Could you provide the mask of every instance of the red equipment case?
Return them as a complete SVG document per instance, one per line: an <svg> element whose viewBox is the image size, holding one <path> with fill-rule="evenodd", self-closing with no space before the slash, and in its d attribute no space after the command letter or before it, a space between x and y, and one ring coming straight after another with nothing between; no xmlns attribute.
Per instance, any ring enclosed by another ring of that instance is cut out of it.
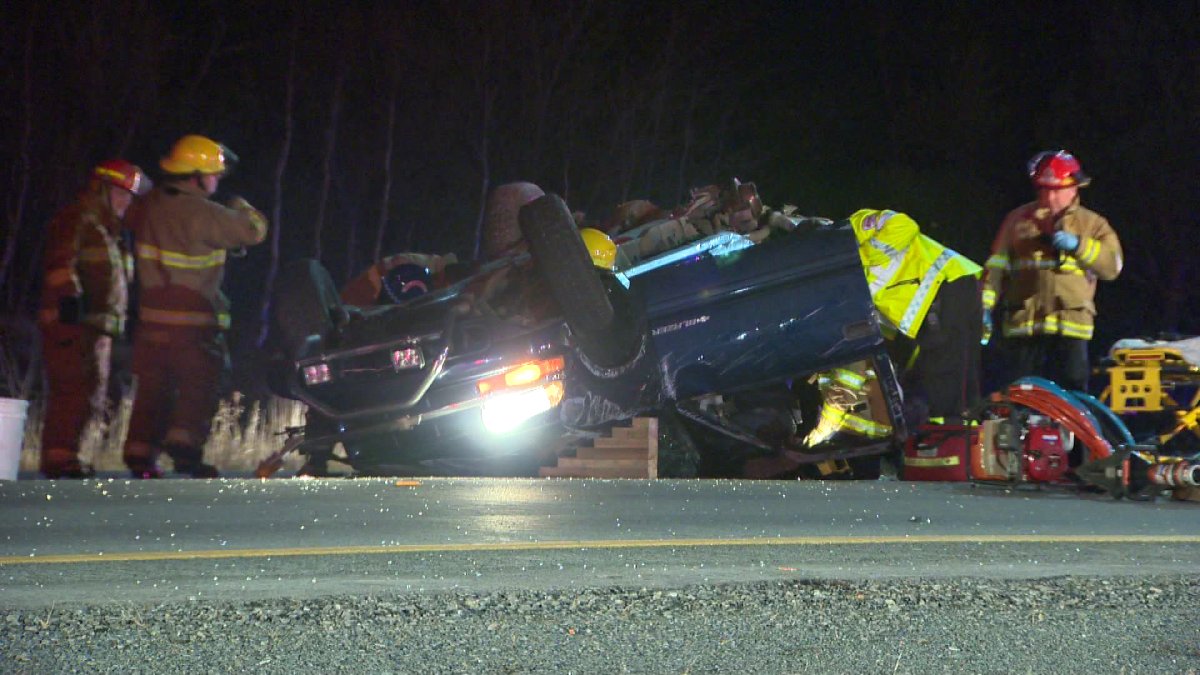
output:
<svg viewBox="0 0 1200 675"><path fill-rule="evenodd" d="M937 425L927 424L919 427L907 440L904 450L901 479L915 481L968 481L971 477L970 467L971 449L980 443L980 427L964 425Z"/></svg>

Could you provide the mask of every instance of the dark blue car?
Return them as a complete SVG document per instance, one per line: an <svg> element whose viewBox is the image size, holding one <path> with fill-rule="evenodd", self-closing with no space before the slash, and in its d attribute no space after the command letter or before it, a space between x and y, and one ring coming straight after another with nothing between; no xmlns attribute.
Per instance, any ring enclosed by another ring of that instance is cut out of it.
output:
<svg viewBox="0 0 1200 675"><path fill-rule="evenodd" d="M777 474L804 474L806 467L839 462L846 475L876 476L879 458L904 434L899 393L851 231L808 226L758 243L725 231L611 273L593 267L564 202L551 194L522 209L520 221L531 252L485 265L463 280L400 305L360 310L341 306L326 273L308 261L284 271L274 305L274 332L286 365L282 393L305 402L310 408L308 428L285 448L306 454L315 474L340 443L338 458L364 473L406 472L427 459L455 457L486 464L498 456L525 457L531 465L550 461L563 435L597 433L641 415L660 417L661 475L743 476L748 462L776 459ZM887 437L834 434L814 444L812 432L828 403L819 384L822 373L849 366L869 375L874 384L868 414L891 429Z"/></svg>

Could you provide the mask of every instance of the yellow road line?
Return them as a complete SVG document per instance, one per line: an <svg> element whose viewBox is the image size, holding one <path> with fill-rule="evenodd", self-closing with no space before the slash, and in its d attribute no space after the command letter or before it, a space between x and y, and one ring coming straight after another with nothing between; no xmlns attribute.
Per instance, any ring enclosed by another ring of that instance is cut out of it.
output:
<svg viewBox="0 0 1200 675"><path fill-rule="evenodd" d="M1200 535L1017 535L827 536L763 538L713 538L630 540L594 540L449 544L430 544L288 548L230 549L184 551L162 551L14 556L0 556L0 565L83 563L89 562L174 561L239 558L430 553L588 549L682 548L756 546L828 546L896 544L1009 544L1032 543L1057 544L1200 544Z"/></svg>

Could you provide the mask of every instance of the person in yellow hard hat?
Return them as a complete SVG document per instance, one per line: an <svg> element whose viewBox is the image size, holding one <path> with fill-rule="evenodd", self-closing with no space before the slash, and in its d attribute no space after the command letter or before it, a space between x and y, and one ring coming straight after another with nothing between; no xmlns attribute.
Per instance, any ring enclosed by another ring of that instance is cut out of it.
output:
<svg viewBox="0 0 1200 675"><path fill-rule="evenodd" d="M136 195L143 193L150 183L140 168L123 159L111 159L96 165L86 186L74 203L60 211L48 227L41 301L38 317L48 384L39 468L46 478L81 478L94 475L93 469L80 461L80 439L90 420L97 420L105 407L114 340L123 337L133 263L120 237L123 217Z"/></svg>
<svg viewBox="0 0 1200 675"><path fill-rule="evenodd" d="M210 199L236 156L223 145L204 136L190 135L182 137L159 163L166 176L129 214L128 222L136 240L136 263L140 282L139 327L134 339L133 372L137 380L137 393L124 450L124 460L135 477L158 477L157 458L164 451L172 458L176 472L195 477L216 477L216 468L203 462L202 451L220 397L219 380L228 358L224 334L230 326L229 302L221 291L227 250L257 244L266 239L267 219L240 196L223 205Z"/></svg>

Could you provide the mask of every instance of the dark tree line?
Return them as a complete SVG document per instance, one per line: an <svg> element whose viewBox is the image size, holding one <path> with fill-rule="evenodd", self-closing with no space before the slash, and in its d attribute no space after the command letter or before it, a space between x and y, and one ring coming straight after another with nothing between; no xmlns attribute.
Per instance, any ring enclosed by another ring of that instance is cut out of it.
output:
<svg viewBox="0 0 1200 675"><path fill-rule="evenodd" d="M137 0L63 4L36 0L0 8L0 166L4 172L0 303L5 314L28 314L36 302L44 222L74 194L92 163L120 154L150 169L182 133L204 133L236 149L243 162L225 183L271 216L273 238L230 266L228 286L244 343L259 335L262 300L279 263L315 254L342 280L380 256L401 249L477 256L483 199L491 185L518 179L536 181L599 221L619 201L643 197L671 207L692 187L732 176L755 181L768 204L794 203L810 214L838 217L865 206L907 210L937 238L982 262L1002 214L1031 196L1023 174L1025 159L1040 149L1067 146L1096 178L1084 202L1109 217L1126 243L1127 272L1101 292L1100 345L1109 338L1168 330L1200 333L1197 166L1200 162L1200 14L1198 3L1073 3L850 2L630 3L525 0L326 3L202 0L176 5Z"/></svg>

